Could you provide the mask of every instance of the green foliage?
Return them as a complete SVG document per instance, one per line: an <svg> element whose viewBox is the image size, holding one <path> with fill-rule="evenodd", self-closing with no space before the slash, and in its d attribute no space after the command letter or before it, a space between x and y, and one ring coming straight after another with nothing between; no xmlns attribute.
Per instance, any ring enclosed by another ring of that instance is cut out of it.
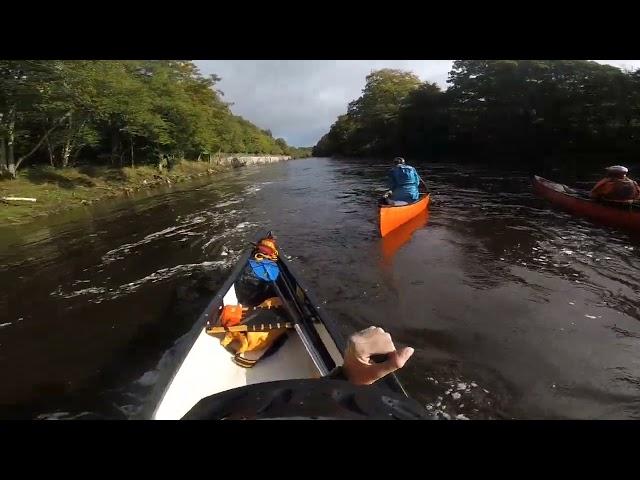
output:
<svg viewBox="0 0 640 480"><path fill-rule="evenodd" d="M192 62L175 60L151 61L84 61L0 61L0 170L9 169L9 163L15 161L17 167L28 158L31 163L47 162L54 166L65 167L81 157L84 162L105 163L117 166L128 164L174 164L183 158L194 159L218 153L280 154L289 148L283 140L276 141L269 130L262 130L242 118L232 114L216 86L220 79L217 75L203 76Z"/></svg>
<svg viewBox="0 0 640 480"><path fill-rule="evenodd" d="M316 154L321 155L331 154L354 155L364 155L390 152L394 147L396 142L398 119L403 105L409 95L420 87L421 83L417 76L411 73L390 69L385 69L373 72L366 77L366 84L361 97L349 104L347 115L340 116L327 135L321 139L317 147Z"/></svg>
<svg viewBox="0 0 640 480"><path fill-rule="evenodd" d="M289 147L288 151L288 155L289 155L293 158L304 158L311 157L312 153L313 147Z"/></svg>
<svg viewBox="0 0 640 480"><path fill-rule="evenodd" d="M600 156L605 161L634 157L640 153L640 72L624 72L617 68L587 61L513 60L459 60L454 62L449 78L450 88L444 93L434 84L419 84L411 74L385 70L369 75L362 96L350 104L347 113L339 117L328 132L314 148L314 155L378 155L399 154L432 157L443 154L453 154L474 158L508 159L528 164L536 164L551 156L564 157Z"/></svg>

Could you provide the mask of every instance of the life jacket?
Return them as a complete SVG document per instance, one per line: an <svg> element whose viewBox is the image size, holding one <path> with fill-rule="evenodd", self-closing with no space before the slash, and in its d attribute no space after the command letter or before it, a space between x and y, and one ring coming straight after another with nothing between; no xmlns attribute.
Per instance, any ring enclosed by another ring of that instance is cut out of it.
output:
<svg viewBox="0 0 640 480"><path fill-rule="evenodd" d="M234 354L233 361L241 367L250 368L272 349L290 326L283 321L280 329L280 323L268 324L269 331L226 331L221 341L221 345L232 350ZM247 308L240 304L236 305L226 305L220 309L219 326L226 328L238 326L245 322L245 313L251 310L255 312L274 310L278 310L283 306L280 297L270 297L255 308ZM212 326L208 326L205 331L210 335L218 335L220 328Z"/></svg>
<svg viewBox="0 0 640 480"><path fill-rule="evenodd" d="M594 187L593 192L599 199L609 202L615 202L630 203L637 199L640 195L640 190L636 182L628 178L606 178L602 180Z"/></svg>
<svg viewBox="0 0 640 480"><path fill-rule="evenodd" d="M273 238L268 237L260 240L255 247L254 256L255 260L267 259L275 261L278 259L279 252L278 252L276 243Z"/></svg>

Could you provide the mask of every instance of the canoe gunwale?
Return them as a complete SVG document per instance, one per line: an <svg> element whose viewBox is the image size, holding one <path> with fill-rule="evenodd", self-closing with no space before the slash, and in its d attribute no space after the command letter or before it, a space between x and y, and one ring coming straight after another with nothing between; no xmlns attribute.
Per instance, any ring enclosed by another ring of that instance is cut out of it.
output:
<svg viewBox="0 0 640 480"><path fill-rule="evenodd" d="M321 374L326 375L330 373L336 366L336 364L319 334L314 325L314 318L308 317L316 317L319 322L325 324L324 319L314 310L305 311L304 307L307 307L307 302L302 305L297 297L300 285L283 264L282 257L278 257L278 262L281 274L278 281L274 282L277 290L284 303L288 303L293 304L294 315L299 316L299 321L294 321L296 330L305 347ZM283 293L278 285L279 281L285 284L287 291ZM284 298L284 295L291 297L290 299ZM306 296L303 291L303 296L308 300ZM341 357L344 351L340 351Z"/></svg>
<svg viewBox="0 0 640 480"><path fill-rule="evenodd" d="M218 307L222 306L224 296L230 289L240 275L247 263L250 257L252 249L248 249L240 258L222 285L188 332L176 341L176 343L171 347L172 353L171 363L163 368L159 375L160 377L155 386L149 401L153 403L154 407L150 418L154 418L158 409L162 403L165 396L180 368L200 334L205 327L213 311L217 311Z"/></svg>
<svg viewBox="0 0 640 480"><path fill-rule="evenodd" d="M346 339L334 318L325 311L321 314L318 310L319 303L316 297L301 279L303 277L296 275L296 271L288 261L281 257L280 260L288 275L293 278L306 297L306 305L320 320L325 327L332 338L338 349L343 357L347 344ZM381 382L393 391L408 396L406 391L398 379L395 373L391 373Z"/></svg>
<svg viewBox="0 0 640 480"><path fill-rule="evenodd" d="M303 282L300 276L295 274L296 270L288 261L283 258L278 259L284 267L288 275L296 280L297 284L305 295L307 302L305 302L315 315L319 317L333 339L339 351L343 356L346 346L346 340L339 328L337 322L326 313L320 314L316 306L318 303L317 299Z"/></svg>
<svg viewBox="0 0 640 480"><path fill-rule="evenodd" d="M406 205L392 205L381 203L379 205L380 208L404 208L414 206L425 199L426 197L430 196L430 192L425 192L427 193L420 193L419 195L419 199L413 202Z"/></svg>

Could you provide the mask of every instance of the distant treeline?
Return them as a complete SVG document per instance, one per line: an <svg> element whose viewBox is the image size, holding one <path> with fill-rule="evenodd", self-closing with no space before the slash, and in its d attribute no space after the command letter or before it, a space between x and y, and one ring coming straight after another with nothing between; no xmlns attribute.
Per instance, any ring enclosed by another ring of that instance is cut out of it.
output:
<svg viewBox="0 0 640 480"><path fill-rule="evenodd" d="M444 93L435 83L423 82L413 73L389 69L376 71L367 76L362 96L349 104L347 113L340 116L312 151L315 156L380 156L399 155L433 160L445 156L461 160L507 162L515 166L538 166L551 163L618 162L640 158L640 70L631 72L590 61L528 60L459 60L454 63L448 79L449 87Z"/></svg>
<svg viewBox="0 0 640 480"><path fill-rule="evenodd" d="M288 153L286 153L294 158L306 158L312 156L312 153L313 147L293 147L289 146L288 149Z"/></svg>
<svg viewBox="0 0 640 480"><path fill-rule="evenodd" d="M304 156L307 150L291 148L282 138L273 139L270 130L262 130L239 116L233 115L216 86L220 78L214 75L204 77L191 61L12 61L0 60L0 170L15 176L15 172L26 164L46 163L58 167L65 167L78 161L119 166L146 163L169 166L180 159L205 160L226 153L265 154Z"/></svg>

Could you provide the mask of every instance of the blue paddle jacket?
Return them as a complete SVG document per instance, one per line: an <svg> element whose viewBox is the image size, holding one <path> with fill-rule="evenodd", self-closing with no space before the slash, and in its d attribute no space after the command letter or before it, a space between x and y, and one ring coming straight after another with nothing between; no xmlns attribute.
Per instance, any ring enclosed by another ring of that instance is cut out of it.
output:
<svg viewBox="0 0 640 480"><path fill-rule="evenodd" d="M388 186L390 190L392 190L391 200L398 201L415 202L419 197L419 193L420 177L414 167L403 164L394 166L390 173Z"/></svg>

